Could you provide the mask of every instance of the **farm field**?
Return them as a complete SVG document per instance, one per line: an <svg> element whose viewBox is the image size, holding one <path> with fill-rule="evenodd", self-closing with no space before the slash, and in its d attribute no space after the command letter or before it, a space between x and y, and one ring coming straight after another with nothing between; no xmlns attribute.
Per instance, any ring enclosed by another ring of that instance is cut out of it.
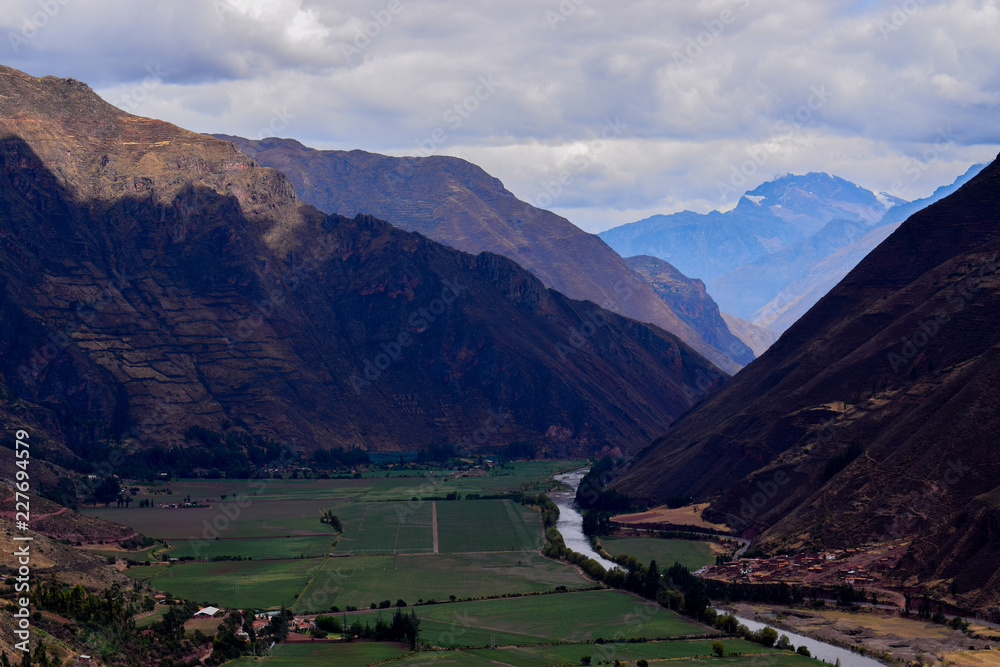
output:
<svg viewBox="0 0 1000 667"><path fill-rule="evenodd" d="M403 553L433 553L432 518L432 502L422 502L403 501L394 503L351 503L337 507L334 511L343 524L344 533L337 545L335 552L344 555L357 555Z"/></svg>
<svg viewBox="0 0 1000 667"><path fill-rule="evenodd" d="M265 663L250 658L246 658L226 663L227 667L247 667L264 664L270 667L326 667L332 665L339 667L364 667L405 655L409 650L408 645L396 643L380 643L360 641L349 643L295 642L275 645Z"/></svg>
<svg viewBox="0 0 1000 667"><path fill-rule="evenodd" d="M548 490L548 477L555 473L585 466L587 461L552 461L512 462L496 474L482 477L466 476L456 478L451 471L433 469L380 471L364 473L359 478L341 479L181 479L150 484L138 483L139 491L132 500L152 499L155 504L180 502L188 495L192 501L208 504L244 498L259 500L297 500L323 498L331 505L350 500L368 501L419 498L444 495L450 492L488 494L523 490L534 492ZM105 508L87 508L88 514Z"/></svg>
<svg viewBox="0 0 1000 667"><path fill-rule="evenodd" d="M210 507L168 509L160 508L133 508L83 509L84 513L127 525L149 537L171 540L212 540L216 537L233 538L318 535L333 534L332 529L319 521L322 509L331 505L330 500L315 498L296 501L262 500L244 501L246 506L242 507L230 500L218 502Z"/></svg>
<svg viewBox="0 0 1000 667"><path fill-rule="evenodd" d="M157 588L170 594L202 604L213 604L224 608L245 607L269 608L284 605L291 608L297 594L306 586L322 559L295 559L282 561L233 561L181 563L170 566L159 566L148 582ZM131 568L140 571L151 568Z"/></svg>
<svg viewBox="0 0 1000 667"><path fill-rule="evenodd" d="M678 561L692 572L704 566L714 564L716 556L708 541L673 539L662 539L651 537L624 538L612 537L601 537L600 541L604 549L615 556L625 553L632 555L640 562L647 565L651 560L655 560L661 570L668 568Z"/></svg>
<svg viewBox="0 0 1000 667"><path fill-rule="evenodd" d="M453 646L471 645L459 635L459 628L489 628L492 632L526 636L534 641L521 640L517 643L538 643L546 641L584 641L598 638L613 639L621 637L662 638L714 632L709 628L652 603L619 591L599 590L503 599L475 601L417 607L417 614L419 618L455 626ZM425 639L433 641L429 634Z"/></svg>
<svg viewBox="0 0 1000 667"><path fill-rule="evenodd" d="M191 557L201 559L209 559L220 556L239 556L256 560L274 559L311 558L325 556L331 550L336 536L332 534L323 536L287 537L207 540L187 540L171 541L172 548L167 552L168 556L176 558Z"/></svg>
<svg viewBox="0 0 1000 667"><path fill-rule="evenodd" d="M538 514L509 500L475 500L471 501L403 501L395 503L349 503L338 507L334 510L344 526L344 533L334 552L340 555L402 554L433 553L432 514L436 506L440 553L453 553L487 551L521 551L540 547L542 538L541 527Z"/></svg>
<svg viewBox="0 0 1000 667"><path fill-rule="evenodd" d="M767 664L772 667L800 667L817 664L807 659L798 663L791 654L740 640L729 640L725 642L727 653L731 651L750 655L722 659L714 658L711 647L712 640L695 641L672 641L637 643L611 643L599 645L588 643L568 644L551 646L521 646L498 649L465 649L436 652L426 652L398 661L393 664L414 667L421 665L447 666L470 665L510 665L518 667L547 667L551 665L580 665L582 656L591 656L593 664L603 663L610 664L617 660L627 662L641 659L654 660L674 660L682 658L700 658L699 663L710 660L719 664L734 666ZM760 654L767 654L767 663L761 660ZM790 662L780 658L794 658ZM772 662L772 658L780 659L777 663ZM756 661L750 656L757 654Z"/></svg>
<svg viewBox="0 0 1000 667"><path fill-rule="evenodd" d="M411 604L421 600L447 600L451 594L462 598L546 591L562 586L572 589L593 586L570 566L545 559L535 552L504 552L506 553L448 554L412 556L394 555L329 558L293 607L295 612L324 611L335 605L342 609L351 606L366 608L373 602L404 600Z"/></svg>
<svg viewBox="0 0 1000 667"><path fill-rule="evenodd" d="M454 501L437 503L437 512L441 552L519 551L541 548L543 539L539 515L526 507L508 500L485 500L481 501Z"/></svg>

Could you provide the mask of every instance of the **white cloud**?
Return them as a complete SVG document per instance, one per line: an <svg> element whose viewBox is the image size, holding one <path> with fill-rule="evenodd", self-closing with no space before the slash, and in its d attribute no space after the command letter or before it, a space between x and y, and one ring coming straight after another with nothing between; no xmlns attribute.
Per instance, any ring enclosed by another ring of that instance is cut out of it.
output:
<svg viewBox="0 0 1000 667"><path fill-rule="evenodd" d="M905 199L925 195L975 162L994 158L1000 138L996 121L1000 95L1000 11L997 0L858 1L728 0L529 0L449 2L442 0L345 0L334 5L313 0L177 0L131 4L122 0L0 0L0 30L9 48L0 61L36 75L52 74L86 80L110 101L128 100L132 112L159 117L195 130L256 136L273 128L312 146L413 154L427 148L476 161L528 201L551 192L543 185L569 170L570 179L550 205L588 229L597 229L655 212L732 206L735 197L720 199L719 188L760 152L745 187L787 172L830 171L874 190L887 190L916 170L921 177L906 184ZM607 121L617 118L628 127L600 152L592 149ZM167 73L152 87L146 85L150 69ZM941 131L950 135L946 150L933 149ZM495 83L484 96L482 78Z"/></svg>

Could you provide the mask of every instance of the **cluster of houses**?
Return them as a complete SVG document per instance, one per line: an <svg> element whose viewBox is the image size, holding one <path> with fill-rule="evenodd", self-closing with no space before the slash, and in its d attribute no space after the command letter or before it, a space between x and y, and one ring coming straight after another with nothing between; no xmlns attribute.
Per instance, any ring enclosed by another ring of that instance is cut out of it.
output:
<svg viewBox="0 0 1000 667"><path fill-rule="evenodd" d="M703 577L733 582L756 583L831 583L835 581L855 586L861 586L877 581L882 573L895 567L899 557L891 554L874 556L856 548L819 553L806 553L768 558L747 558L704 568L699 572ZM863 559L857 557L863 554L870 556Z"/></svg>

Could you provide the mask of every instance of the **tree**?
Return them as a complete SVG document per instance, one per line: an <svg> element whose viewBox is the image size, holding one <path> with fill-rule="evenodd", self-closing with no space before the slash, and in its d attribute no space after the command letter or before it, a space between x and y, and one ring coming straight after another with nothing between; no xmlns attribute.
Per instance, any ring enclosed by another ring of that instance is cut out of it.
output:
<svg viewBox="0 0 1000 667"><path fill-rule="evenodd" d="M704 581L697 577L685 593L685 606L687 614L700 619L709 603L706 587Z"/></svg>
<svg viewBox="0 0 1000 667"><path fill-rule="evenodd" d="M715 654L719 657L723 657L725 654L725 648L723 642L716 640L712 645L712 649Z"/></svg>
<svg viewBox="0 0 1000 667"><path fill-rule="evenodd" d="M591 664L592 657L589 655L585 655L580 657L580 664L584 666L587 666Z"/></svg>
<svg viewBox="0 0 1000 667"><path fill-rule="evenodd" d="M120 491L120 486L118 480L111 476L104 478L98 486L94 490L95 501L104 503L107 508L110 503L118 498Z"/></svg>
<svg viewBox="0 0 1000 667"><path fill-rule="evenodd" d="M778 639L778 632L774 629L769 627L765 627L756 633L758 638L759 643L766 647L772 647Z"/></svg>
<svg viewBox="0 0 1000 667"><path fill-rule="evenodd" d="M811 657L811 653L808 648L804 644L796 649L796 653L797 653L806 657Z"/></svg>
<svg viewBox="0 0 1000 667"><path fill-rule="evenodd" d="M782 634L776 643L775 646L780 649L785 650L794 650L794 647L791 642L787 635Z"/></svg>

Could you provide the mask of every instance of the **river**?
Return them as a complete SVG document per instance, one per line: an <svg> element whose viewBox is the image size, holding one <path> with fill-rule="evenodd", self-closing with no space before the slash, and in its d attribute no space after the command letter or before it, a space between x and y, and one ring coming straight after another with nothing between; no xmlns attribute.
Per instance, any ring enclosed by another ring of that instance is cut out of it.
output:
<svg viewBox="0 0 1000 667"><path fill-rule="evenodd" d="M590 541L582 529L583 519L582 514L575 508L575 498L576 490L589 469L582 469L576 471L555 475L555 479L571 487L572 491L549 492L549 496L558 507L560 512L556 528L562 536L567 547L571 550L589 557L597 562L606 569L619 569L618 565L602 557L592 549Z"/></svg>
<svg viewBox="0 0 1000 667"><path fill-rule="evenodd" d="M571 487L572 491L550 492L548 495L559 508L560 512L557 527L567 547L573 551L590 557L607 569L620 567L599 556L592 548L589 540L582 530L583 516L575 507L575 498L576 490L588 470L582 469L576 471L555 475L555 479ZM834 664L839 659L842 667L885 667L882 663L846 649L777 628L775 630L787 636L796 647L805 645L814 657L827 663ZM766 626L762 623L737 616L738 621L752 630L758 630Z"/></svg>

